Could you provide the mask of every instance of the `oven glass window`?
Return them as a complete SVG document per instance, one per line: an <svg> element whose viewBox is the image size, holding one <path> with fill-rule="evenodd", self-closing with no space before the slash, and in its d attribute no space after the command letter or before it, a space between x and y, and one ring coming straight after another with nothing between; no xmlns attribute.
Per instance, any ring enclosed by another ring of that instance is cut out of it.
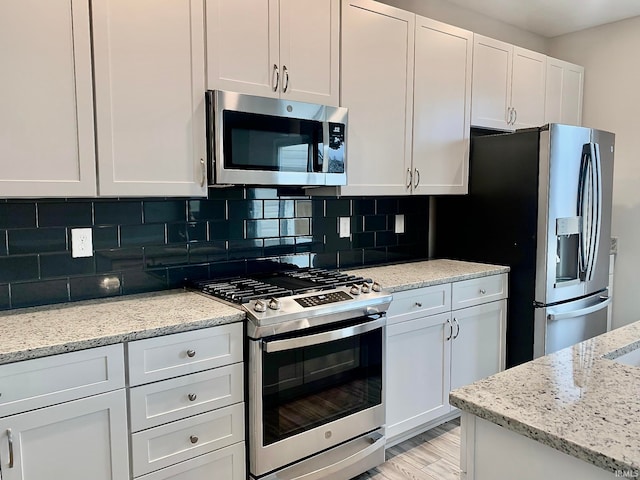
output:
<svg viewBox="0 0 640 480"><path fill-rule="evenodd" d="M225 110L223 114L224 134L224 167L230 169L279 171L286 172L311 172L322 171L323 156L323 123L318 121L295 119Z"/></svg>
<svg viewBox="0 0 640 480"><path fill-rule="evenodd" d="M382 328L360 335L317 345L270 353L263 352L263 437L265 446L289 437L380 404L382 400Z"/></svg>

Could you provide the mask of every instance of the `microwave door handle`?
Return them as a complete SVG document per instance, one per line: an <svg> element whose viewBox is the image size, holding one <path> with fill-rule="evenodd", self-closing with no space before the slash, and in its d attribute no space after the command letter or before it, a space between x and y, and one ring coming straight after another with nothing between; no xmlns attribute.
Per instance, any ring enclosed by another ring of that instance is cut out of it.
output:
<svg viewBox="0 0 640 480"><path fill-rule="evenodd" d="M262 340L262 347L263 351L270 353L296 349L304 347L316 345L359 335L385 326L387 317L383 316L376 320L336 330L298 337L280 340Z"/></svg>

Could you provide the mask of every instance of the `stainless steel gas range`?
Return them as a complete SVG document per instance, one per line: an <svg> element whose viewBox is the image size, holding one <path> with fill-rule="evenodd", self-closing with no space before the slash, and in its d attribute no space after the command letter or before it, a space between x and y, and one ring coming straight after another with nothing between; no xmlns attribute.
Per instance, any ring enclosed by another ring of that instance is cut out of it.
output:
<svg viewBox="0 0 640 480"><path fill-rule="evenodd" d="M384 393L386 312L393 297L372 280L321 269L300 269L244 278L198 282L199 290L227 301L238 303L247 313L249 448L250 477L263 480L327 479L346 480L384 462L384 434L385 414Z"/></svg>

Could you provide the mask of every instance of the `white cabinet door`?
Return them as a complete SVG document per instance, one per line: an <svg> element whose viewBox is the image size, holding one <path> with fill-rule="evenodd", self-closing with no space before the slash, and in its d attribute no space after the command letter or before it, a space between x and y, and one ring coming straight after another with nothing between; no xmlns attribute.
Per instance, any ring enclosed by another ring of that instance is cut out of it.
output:
<svg viewBox="0 0 640 480"><path fill-rule="evenodd" d="M0 4L0 61L2 72L0 76L0 197L95 196L96 192L89 10L88 1L60 0L43 2L35 0L3 0Z"/></svg>
<svg viewBox="0 0 640 480"><path fill-rule="evenodd" d="M516 129L530 127L536 127L544 124L545 116L546 55L513 46L513 61L512 84L511 105L513 112L512 128Z"/></svg>
<svg viewBox="0 0 640 480"><path fill-rule="evenodd" d="M208 88L226 90L248 94L331 105L339 105L339 53L340 0L209 0L206 4L207 32L207 56Z"/></svg>
<svg viewBox="0 0 640 480"><path fill-rule="evenodd" d="M496 373L504 369L505 361L506 321L506 300L497 301L459 310L452 312L454 329L452 342L451 363L451 389L459 388Z"/></svg>
<svg viewBox="0 0 640 480"><path fill-rule="evenodd" d="M447 312L391 325L387 327L386 413L387 437L392 438L424 424L449 412L448 395L449 391L451 342L446 339L451 333L450 323L451 315Z"/></svg>
<svg viewBox="0 0 640 480"><path fill-rule="evenodd" d="M472 32L454 27L422 17L416 16L413 133L413 192L420 194L463 194L468 192L468 172L473 36Z"/></svg>
<svg viewBox="0 0 640 480"><path fill-rule="evenodd" d="M547 56L546 94L545 111L545 123L563 123L578 126L582 124L582 111L584 67Z"/></svg>
<svg viewBox="0 0 640 480"><path fill-rule="evenodd" d="M348 149L348 185L341 189L342 194L355 195L402 195L410 192L408 171L411 167L411 154L415 18L414 14L370 0L344 0L342 7L341 105L349 108Z"/></svg>
<svg viewBox="0 0 640 480"><path fill-rule="evenodd" d="M279 0L206 0L207 41L207 68L208 88L233 91L247 94L278 98L281 78L279 54Z"/></svg>
<svg viewBox="0 0 640 480"><path fill-rule="evenodd" d="M170 2L114 0L94 0L92 4L98 165L99 171L99 194L105 196L159 195L166 196L180 195L203 196L207 193L205 164L206 157L204 93L205 89L204 52L204 0L178 0Z"/></svg>
<svg viewBox="0 0 640 480"><path fill-rule="evenodd" d="M474 41L473 63L471 125L489 128L508 130L512 128L509 124L511 109L511 95L512 61L513 49L512 45L490 38L475 34Z"/></svg>
<svg viewBox="0 0 640 480"><path fill-rule="evenodd" d="M129 476L126 405L124 389L111 392L0 419L0 458L2 462L2 480L49 480L54 479L77 480L127 480ZM10 449L13 454L13 467L9 467Z"/></svg>
<svg viewBox="0 0 640 480"><path fill-rule="evenodd" d="M280 50L281 80L280 89L282 98L299 101L339 106L339 62L340 0L280 0Z"/></svg>
<svg viewBox="0 0 640 480"><path fill-rule="evenodd" d="M245 465L245 443L241 442L188 460L139 477L140 480L246 480Z"/></svg>

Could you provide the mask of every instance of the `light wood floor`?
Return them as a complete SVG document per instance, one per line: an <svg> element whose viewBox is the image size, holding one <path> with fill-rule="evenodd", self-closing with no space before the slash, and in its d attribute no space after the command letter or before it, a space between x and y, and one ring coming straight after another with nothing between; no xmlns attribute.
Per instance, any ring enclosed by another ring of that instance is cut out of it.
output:
<svg viewBox="0 0 640 480"><path fill-rule="evenodd" d="M385 463L356 477L351 480L459 480L460 476L459 464L460 444L460 423L458 418L387 449Z"/></svg>

